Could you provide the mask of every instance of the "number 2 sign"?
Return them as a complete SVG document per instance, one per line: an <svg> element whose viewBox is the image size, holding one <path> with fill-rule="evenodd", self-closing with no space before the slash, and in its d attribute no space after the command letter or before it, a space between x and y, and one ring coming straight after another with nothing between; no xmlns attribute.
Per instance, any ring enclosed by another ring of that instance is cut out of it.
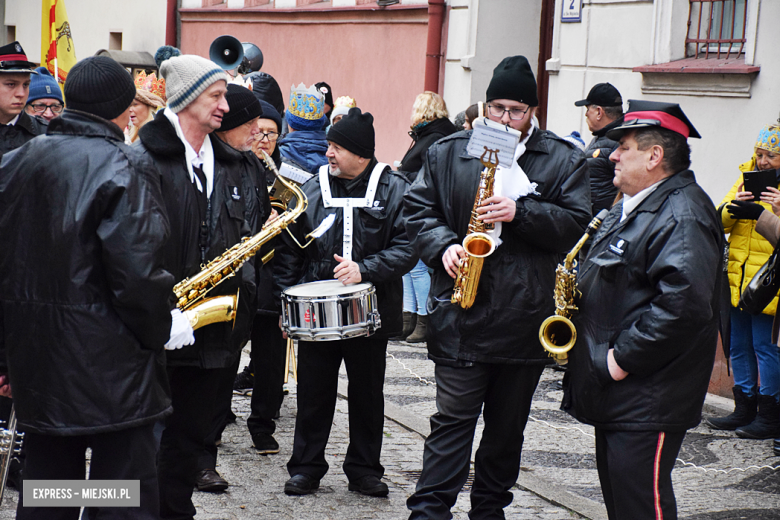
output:
<svg viewBox="0 0 780 520"><path fill-rule="evenodd" d="M561 22L581 22L582 8L582 0L562 0L563 5L561 15Z"/></svg>

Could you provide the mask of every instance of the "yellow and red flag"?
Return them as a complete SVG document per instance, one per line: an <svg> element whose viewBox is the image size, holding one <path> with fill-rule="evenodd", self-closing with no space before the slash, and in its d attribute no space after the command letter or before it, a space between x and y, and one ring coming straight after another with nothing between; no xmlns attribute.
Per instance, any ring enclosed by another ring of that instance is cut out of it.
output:
<svg viewBox="0 0 780 520"><path fill-rule="evenodd" d="M75 48L65 6L64 0L42 0L42 30L41 65L46 67L53 76L57 77L60 83L64 83L70 70L76 63Z"/></svg>

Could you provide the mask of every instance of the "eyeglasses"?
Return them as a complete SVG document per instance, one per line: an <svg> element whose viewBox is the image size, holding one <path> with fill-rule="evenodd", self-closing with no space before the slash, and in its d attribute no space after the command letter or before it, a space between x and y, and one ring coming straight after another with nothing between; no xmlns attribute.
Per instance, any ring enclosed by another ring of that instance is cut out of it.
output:
<svg viewBox="0 0 780 520"><path fill-rule="evenodd" d="M526 109L514 108L508 109L500 105L496 105L488 104L489 113L494 117L501 118L503 117L504 113L509 113L510 120L521 120L530 108L530 106L525 108Z"/></svg>
<svg viewBox="0 0 780 520"><path fill-rule="evenodd" d="M258 135L258 141L263 141L264 139L270 142L274 142L278 139L279 133L275 132L260 132Z"/></svg>
<svg viewBox="0 0 780 520"><path fill-rule="evenodd" d="M45 104L30 104L29 106L33 109L35 113L43 114L48 109L50 109L52 113L56 114L60 114L64 107L62 104L53 104L49 105Z"/></svg>

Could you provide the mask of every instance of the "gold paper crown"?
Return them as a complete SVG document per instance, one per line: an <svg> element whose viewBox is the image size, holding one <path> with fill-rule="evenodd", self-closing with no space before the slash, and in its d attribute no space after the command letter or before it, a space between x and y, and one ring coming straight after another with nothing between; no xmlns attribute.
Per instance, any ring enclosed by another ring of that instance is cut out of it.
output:
<svg viewBox="0 0 780 520"><path fill-rule="evenodd" d="M759 134L755 147L764 149L774 153L780 153L780 126L776 124L772 124L763 128Z"/></svg>
<svg viewBox="0 0 780 520"><path fill-rule="evenodd" d="M302 82L298 87L292 86L287 111L291 114L300 118L308 120L317 120L322 118L324 114L324 97L320 91L313 85L307 88Z"/></svg>
<svg viewBox="0 0 780 520"><path fill-rule="evenodd" d="M357 106L354 98L347 96L340 96L335 102L334 107L342 106L344 107L353 108Z"/></svg>
<svg viewBox="0 0 780 520"><path fill-rule="evenodd" d="M251 78L245 77L241 74L237 74L235 78L232 79L229 83L244 87L251 91L253 90L253 82Z"/></svg>
<svg viewBox="0 0 780 520"><path fill-rule="evenodd" d="M144 90L153 94L161 98L165 102L167 102L165 91L165 81L163 78L157 79L155 72L147 76L143 70L135 77L135 85L137 89Z"/></svg>

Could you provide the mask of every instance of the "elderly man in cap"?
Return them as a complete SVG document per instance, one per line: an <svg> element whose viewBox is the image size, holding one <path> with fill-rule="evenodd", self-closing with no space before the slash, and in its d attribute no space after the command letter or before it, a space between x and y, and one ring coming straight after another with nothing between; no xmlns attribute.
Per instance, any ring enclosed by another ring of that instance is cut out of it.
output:
<svg viewBox="0 0 780 520"><path fill-rule="evenodd" d="M614 164L609 158L610 154L617 148L617 142L606 136L608 132L622 123L623 119L622 97L617 89L609 83L599 83L592 87L586 99L575 102L575 106L586 106L585 116L588 127L594 137L584 151L589 168L592 210L593 216L603 209L609 209L615 200L617 189L613 184L614 172Z"/></svg>
<svg viewBox="0 0 780 520"><path fill-rule="evenodd" d="M45 133L46 123L27 114L24 109L28 99L31 80L31 74L37 74L34 63L29 62L19 42L13 42L0 48L0 155L17 148L38 135Z"/></svg>
<svg viewBox="0 0 780 520"><path fill-rule="evenodd" d="M182 55L169 58L161 64L161 73L166 81L167 106L139 131L139 141L134 144L155 162L161 174L162 190L171 225L171 235L166 253L166 266L178 281L197 274L204 265L244 238L259 231L258 197L254 181L247 180L244 155L212 134L221 127L230 109L226 100L228 75L212 61L193 55ZM196 512L191 497L196 483L197 463L215 415L216 398L221 382L235 374L235 362L248 336L255 298L254 266L251 260L232 277L213 290L210 295L240 294L235 327L229 322L216 323L197 329L193 346L169 350L167 354L167 370L171 388L174 413L168 418L161 440L158 467L160 486L161 517L165 519L192 519ZM175 326L192 331L188 320L180 313L174 317Z"/></svg>
<svg viewBox="0 0 780 520"><path fill-rule="evenodd" d="M430 147L421 170L406 196L404 209L409 237L421 258L433 271L428 307L427 355L436 363L437 412L431 419L431 433L425 444L422 473L414 494L407 500L411 519L447 519L469 474L471 453L476 425L482 412L485 426L476 459L470 518L503 518L519 472L524 429L530 409L532 397L544 367L552 361L538 341L541 322L554 313L553 297L556 267L562 254L577 242L590 218L590 201L585 158L576 146L537 126L534 117L538 103L536 81L527 59L522 56L507 57L496 67L486 93L488 118L521 132L511 166L496 168L494 194L475 210L483 222L496 224L493 234L499 247L485 259L475 303L468 310L450 303L459 260L467 256L461 244L467 233L483 164L465 151L471 134L460 132L444 138Z"/></svg>
<svg viewBox="0 0 780 520"><path fill-rule="evenodd" d="M25 108L28 115L33 116L38 116L49 122L54 118L60 115L65 106L60 87L57 81L49 72L45 67L39 67L34 70L38 73L32 76L29 90L29 94Z"/></svg>
<svg viewBox="0 0 780 520"><path fill-rule="evenodd" d="M718 334L724 237L713 203L697 182L691 169L688 137L701 137L677 104L631 100L623 124L612 129L607 136L620 142L611 159L615 164L615 185L625 196L614 206L593 239L587 257L579 264L579 312L573 320L579 335L570 353L570 372L564 384L563 408L581 421L595 426L597 467L609 520L677 518L671 474L686 431L699 423L715 355Z"/></svg>
<svg viewBox="0 0 780 520"><path fill-rule="evenodd" d="M318 175L302 187L309 201L307 210L289 229L300 241L329 215L336 214L336 222L329 232L302 251L285 233L276 251L275 268L276 281L282 289L306 282L337 279L345 286L367 281L375 285L382 327L373 335L325 342L298 341L298 406L292 455L287 467L291 476L283 489L287 495L304 495L314 492L328 469L325 453L336 403L339 367L344 360L349 380L349 405L350 441L343 467L349 482L348 489L370 496L381 497L388 495L388 487L381 479L385 470L380 462L384 406L383 389L387 339L400 332L402 325L402 277L417 261L407 238L402 217L402 198L408 183L405 178L374 158L375 141L372 115L354 107L346 117L331 127L328 136L328 164L319 169Z"/></svg>
<svg viewBox="0 0 780 520"><path fill-rule="evenodd" d="M0 366L7 367L20 428L24 430L26 454L25 480L84 480L86 472L85 450L91 447L90 480L140 480L140 507L86 508L85 517L158 519L155 424L171 413L163 347L169 340L172 322L168 300L175 278L163 268L164 248L169 236L169 226L160 189L160 178L152 162L124 144L123 128L127 125L136 87L124 67L108 57L96 56L79 61L71 70L64 89L71 107L49 125L45 139L35 139L3 157L0 167L0 241L4 246L0 251ZM20 492L17 519L77 518L79 507L33 507Z"/></svg>

